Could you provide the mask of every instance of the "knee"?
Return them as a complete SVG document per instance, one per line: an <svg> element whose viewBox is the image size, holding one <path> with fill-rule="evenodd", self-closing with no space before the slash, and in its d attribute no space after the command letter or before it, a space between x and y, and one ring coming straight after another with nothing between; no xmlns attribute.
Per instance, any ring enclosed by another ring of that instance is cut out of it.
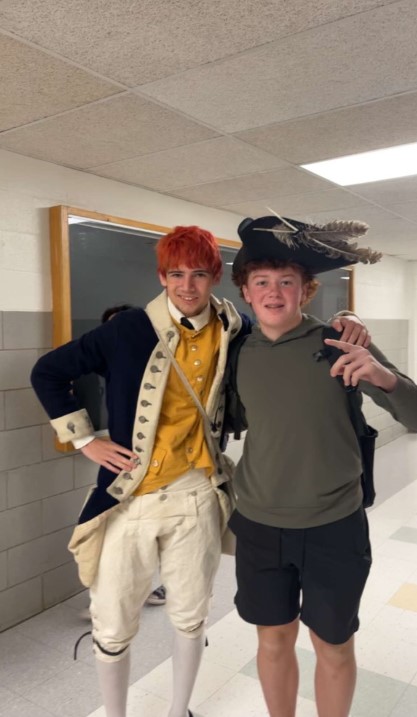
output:
<svg viewBox="0 0 417 717"><path fill-rule="evenodd" d="M354 654L354 639L353 637L344 643L340 644L331 644L321 639L314 633L310 631L312 642L317 656L317 660L323 664L336 669L340 669L353 663L355 659Z"/></svg>
<svg viewBox="0 0 417 717"><path fill-rule="evenodd" d="M206 621L204 620L197 622L185 624L178 621L172 620L173 624L175 628L179 635L192 639L195 639L199 637L204 633Z"/></svg>
<svg viewBox="0 0 417 717"><path fill-rule="evenodd" d="M298 620L287 625L277 626L266 626L258 627L259 650L262 652L263 657L271 661L279 661L283 656L287 656L294 652L299 626Z"/></svg>
<svg viewBox="0 0 417 717"><path fill-rule="evenodd" d="M130 645L129 643L121 647L119 646L113 645L111 650L93 638L93 651L96 658L98 660L101 662L111 663L118 662L122 660L127 656L129 652Z"/></svg>
<svg viewBox="0 0 417 717"><path fill-rule="evenodd" d="M110 629L109 625L105 630L93 616L93 627L92 631L93 651L96 658L101 661L106 662L117 662L123 659L128 652L131 643L136 633L132 630L120 629Z"/></svg>

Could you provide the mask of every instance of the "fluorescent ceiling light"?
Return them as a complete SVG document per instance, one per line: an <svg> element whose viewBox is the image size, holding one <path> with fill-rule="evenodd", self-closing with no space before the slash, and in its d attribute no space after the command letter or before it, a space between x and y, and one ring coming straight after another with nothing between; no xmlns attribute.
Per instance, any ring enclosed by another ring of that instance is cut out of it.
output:
<svg viewBox="0 0 417 717"><path fill-rule="evenodd" d="M324 161L301 165L305 169L322 177L342 186L354 185L385 180L387 179L417 175L417 143L408 144L341 157Z"/></svg>

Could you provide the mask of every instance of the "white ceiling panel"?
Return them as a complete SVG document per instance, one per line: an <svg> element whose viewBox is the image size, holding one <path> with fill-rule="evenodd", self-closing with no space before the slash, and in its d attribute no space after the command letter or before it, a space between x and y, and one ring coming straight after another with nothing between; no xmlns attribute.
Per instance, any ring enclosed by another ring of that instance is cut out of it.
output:
<svg viewBox="0 0 417 717"><path fill-rule="evenodd" d="M326 191L286 196L281 193L265 196L263 200L233 204L220 205L221 208L240 214L246 214L256 217L268 214L267 206L284 216L305 221L310 220L310 215L317 212L334 210L339 211L353 207L357 208L366 204L366 200L361 200L348 192L338 189L331 189Z"/></svg>
<svg viewBox="0 0 417 717"><path fill-rule="evenodd" d="M46 55L36 49L22 44L10 37L0 34L0 131L8 129L89 103L101 98L121 92L114 84L93 76L81 69L71 66L61 60Z"/></svg>
<svg viewBox="0 0 417 717"><path fill-rule="evenodd" d="M274 197L301 192L312 192L322 189L329 189L329 183L307 172L285 165L281 168L273 171L251 174L224 181L198 185L194 187L187 187L172 193L181 198L214 206L220 206L240 201L263 199L267 197Z"/></svg>
<svg viewBox="0 0 417 717"><path fill-rule="evenodd" d="M397 205L403 202L409 202L413 201L417 203L417 171L415 176L405 177L396 179L351 186L349 189L357 195L367 200L374 202L379 205L390 209L392 205Z"/></svg>
<svg viewBox="0 0 417 717"><path fill-rule="evenodd" d="M87 168L165 149L215 137L217 133L154 103L130 94L124 94L103 102L92 104L75 111L6 133L0 135L0 147L56 163L79 168Z"/></svg>
<svg viewBox="0 0 417 717"><path fill-rule="evenodd" d="M394 204L390 207L391 211L395 212L399 215L404 218L412 221L417 224L417 201L409 202L398 204Z"/></svg>
<svg viewBox="0 0 417 717"><path fill-rule="evenodd" d="M100 175L164 191L197 183L214 181L233 176L269 169L280 164L279 159L255 148L227 137L223 137L136 158L95 168L94 172Z"/></svg>
<svg viewBox="0 0 417 717"><path fill-rule="evenodd" d="M177 0L171 3L166 0L138 0L128 3L123 0L0 0L0 27L42 47L63 55L86 67L131 86L150 81L231 55L313 27L321 25L386 4L383 0L259 0L213 0L207 3L200 0Z"/></svg>
<svg viewBox="0 0 417 717"><path fill-rule="evenodd" d="M300 164L382 148L417 141L417 91L365 104L319 114L289 122L270 125L236 134L240 139L260 148L273 153L287 161Z"/></svg>
<svg viewBox="0 0 417 717"><path fill-rule="evenodd" d="M141 87L142 92L197 119L204 121L224 132L234 132L367 101L388 95L417 89L417 54L415 50L415 39L417 32L417 16L414 0L395 3L304 32L296 38L289 37L223 61L185 72Z"/></svg>

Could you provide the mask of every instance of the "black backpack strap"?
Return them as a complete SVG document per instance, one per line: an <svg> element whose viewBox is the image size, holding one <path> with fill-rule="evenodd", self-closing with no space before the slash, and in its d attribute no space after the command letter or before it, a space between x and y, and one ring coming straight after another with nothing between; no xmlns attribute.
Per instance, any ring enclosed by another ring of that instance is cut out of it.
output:
<svg viewBox="0 0 417 717"><path fill-rule="evenodd" d="M242 347L249 334L240 334L231 343L229 348L227 364L225 374L225 392L226 400L224 426L225 433L232 433L236 440L240 440L241 436L241 432L247 429L247 424L245 410L239 395L237 385L237 370L239 354Z"/></svg>
<svg viewBox="0 0 417 717"><path fill-rule="evenodd" d="M344 390L348 399L350 417L355 429L356 434L361 436L367 425L361 409L362 403L362 393L354 386L345 386L342 376L337 376L337 380ZM345 353L343 351L335 347L324 344L324 339L340 339L341 332L336 331L333 327L325 325L322 330L322 338L324 346L322 350L315 356L318 361L321 358L326 358L331 366Z"/></svg>
<svg viewBox="0 0 417 717"><path fill-rule="evenodd" d="M375 498L375 492L373 480L373 467L375 443L378 432L373 427L368 425L362 410L362 392L355 387L345 385L341 376L336 377L345 392L348 400L350 419L356 434L359 444L361 452L363 473L361 481L364 498L363 504L365 508L372 506ZM324 348L315 354L316 361L326 357L331 367L336 361L344 352L337 348L324 344ZM339 339L341 334L331 327L326 325L322 330L322 340L329 338L334 339Z"/></svg>

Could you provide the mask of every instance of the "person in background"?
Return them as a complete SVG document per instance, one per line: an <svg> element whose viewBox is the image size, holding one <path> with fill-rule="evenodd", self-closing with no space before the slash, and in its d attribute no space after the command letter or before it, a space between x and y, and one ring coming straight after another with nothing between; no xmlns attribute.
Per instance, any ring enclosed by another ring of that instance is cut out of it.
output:
<svg viewBox="0 0 417 717"><path fill-rule="evenodd" d="M233 280L256 315L256 324L240 347L235 375L239 410L225 421L229 424L243 416L248 430L233 482L236 495L236 508L228 524L236 536L237 611L244 620L257 626L259 646L257 660L259 676L270 717L295 717L299 674L295 649L300 619L309 629L316 656L315 691L318 717L348 717L357 677L353 637L359 626L358 613L360 600L371 565L371 549L361 484L362 464L359 444L350 417L346 388L363 391L410 430L417 431L417 386L391 364L375 346L355 346L351 341L326 339L325 343L341 351L332 368L324 355L323 322L301 312L317 290L316 274L360 261L373 263L382 256L370 250L358 248L351 240L365 233L367 226L357 222L335 222L329 226L319 227L275 216L243 221L238 230L243 244L233 263Z"/></svg>

